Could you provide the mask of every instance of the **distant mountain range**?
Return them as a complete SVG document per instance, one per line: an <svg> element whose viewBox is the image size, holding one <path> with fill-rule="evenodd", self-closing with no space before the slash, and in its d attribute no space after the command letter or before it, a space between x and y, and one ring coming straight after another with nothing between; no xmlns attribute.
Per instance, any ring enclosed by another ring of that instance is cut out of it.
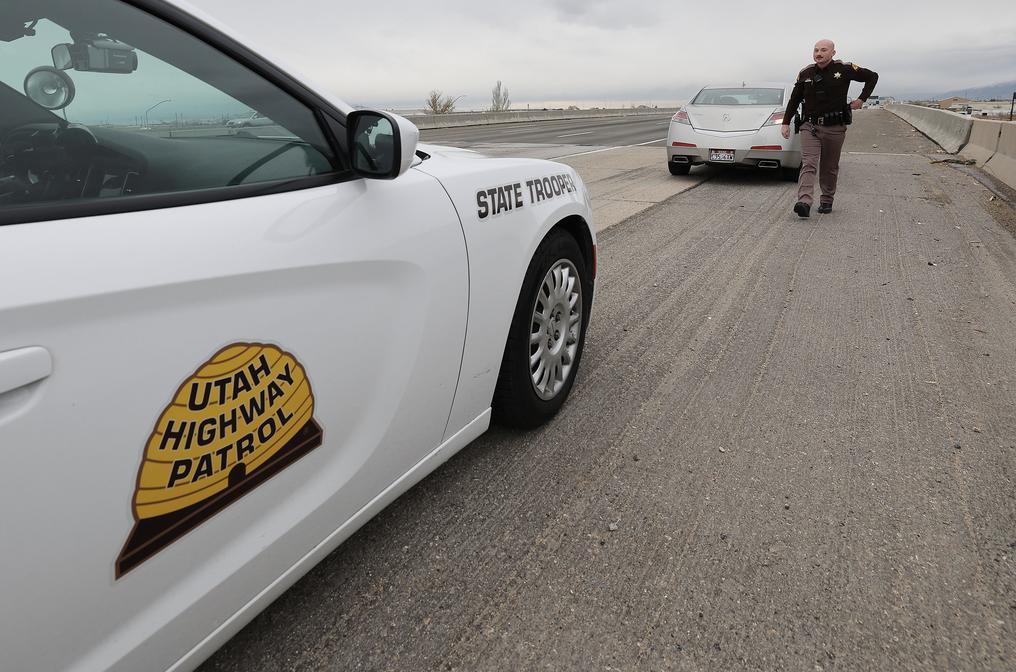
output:
<svg viewBox="0 0 1016 672"><path fill-rule="evenodd" d="M988 86L956 90L934 96L932 98L940 100L953 97L961 97L973 100L980 100L997 99L1008 100L1012 98L1014 92L1016 92L1016 81L1009 81Z"/></svg>

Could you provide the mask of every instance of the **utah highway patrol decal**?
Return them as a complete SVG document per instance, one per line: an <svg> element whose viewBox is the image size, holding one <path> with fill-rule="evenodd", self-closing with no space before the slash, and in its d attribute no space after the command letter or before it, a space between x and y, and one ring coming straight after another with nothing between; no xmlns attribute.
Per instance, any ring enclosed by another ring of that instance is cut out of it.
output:
<svg viewBox="0 0 1016 672"><path fill-rule="evenodd" d="M162 412L147 442L137 478L132 510L136 522L115 562L116 578L119 578L322 443L322 429L313 418L314 396L304 368L293 355L267 343L236 343L219 350L179 387L168 407Z"/></svg>

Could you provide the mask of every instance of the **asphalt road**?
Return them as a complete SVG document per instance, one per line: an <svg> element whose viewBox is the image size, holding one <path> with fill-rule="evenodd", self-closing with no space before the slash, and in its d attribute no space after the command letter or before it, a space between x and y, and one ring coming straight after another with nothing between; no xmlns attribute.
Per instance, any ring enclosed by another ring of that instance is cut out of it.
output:
<svg viewBox="0 0 1016 672"><path fill-rule="evenodd" d="M615 118L597 118L464 127L421 130L421 142L474 148L495 145L542 144L546 145L605 146L636 145L643 144L662 147L668 128L671 114Z"/></svg>
<svg viewBox="0 0 1016 672"><path fill-rule="evenodd" d="M934 145L885 112L862 113L850 131L834 213L802 220L791 214L795 187L762 174L739 171L703 173L691 187L600 233L598 294L577 386L558 419L540 430L520 434L494 428L365 526L214 656L202 670L1003 670L1016 668L1016 339L1016 240L1009 231L1013 209L967 174L935 160Z"/></svg>
<svg viewBox="0 0 1016 672"><path fill-rule="evenodd" d="M692 177L674 177L665 169L666 159L663 146L671 117L670 113L620 118L585 119L424 130L421 135L422 142L467 148L494 157L525 157L557 160L570 165L579 172L591 193L596 230L601 230L622 221L683 191L699 184L710 172L700 172Z"/></svg>

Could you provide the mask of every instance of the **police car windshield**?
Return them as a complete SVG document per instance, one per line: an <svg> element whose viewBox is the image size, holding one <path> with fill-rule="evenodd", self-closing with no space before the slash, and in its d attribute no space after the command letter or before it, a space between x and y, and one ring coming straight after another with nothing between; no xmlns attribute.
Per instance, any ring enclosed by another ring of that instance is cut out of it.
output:
<svg viewBox="0 0 1016 672"><path fill-rule="evenodd" d="M49 80L66 82L72 92L61 105L35 114L40 118L163 138L219 138L225 136L279 140L287 143L302 140L324 150L328 147L312 111L283 94L278 87L203 41L121 0L3 0L0 4L0 84L5 84L7 96L23 90L28 97L27 75L38 70L50 71ZM0 106L0 130L33 120L24 114L8 125L8 106Z"/></svg>
<svg viewBox="0 0 1016 672"><path fill-rule="evenodd" d="M742 87L738 88L711 88L700 91L691 104L696 105L782 105L784 98L784 90L779 88L751 88Z"/></svg>

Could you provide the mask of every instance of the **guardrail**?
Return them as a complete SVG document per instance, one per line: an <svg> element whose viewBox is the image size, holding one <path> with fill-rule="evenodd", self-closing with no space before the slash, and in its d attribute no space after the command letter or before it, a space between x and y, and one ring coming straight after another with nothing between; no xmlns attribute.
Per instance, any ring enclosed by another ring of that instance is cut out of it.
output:
<svg viewBox="0 0 1016 672"><path fill-rule="evenodd" d="M897 104L885 108L906 121L952 154L958 153L965 158L973 160L981 167L1012 188L1016 188L1016 122L995 121L970 118L953 112L913 105Z"/></svg>
<svg viewBox="0 0 1016 672"><path fill-rule="evenodd" d="M949 153L956 154L967 142L972 128L973 120L969 117L955 113L916 105L902 104L895 104L885 107L890 111L906 121L938 144Z"/></svg>
<svg viewBox="0 0 1016 672"><path fill-rule="evenodd" d="M998 140L998 145L994 155L983 165L986 170L1016 190L1016 122L999 122L1002 126Z"/></svg>
<svg viewBox="0 0 1016 672"><path fill-rule="evenodd" d="M540 110L501 112L455 113L435 115L419 115L406 117L420 129L448 128L452 127L557 120L606 117L645 116L669 116L674 114L677 108L636 108L632 109L568 110Z"/></svg>
<svg viewBox="0 0 1016 672"><path fill-rule="evenodd" d="M1000 136L1004 127L1003 122L980 120L974 120L967 144L959 152L964 158L973 159L980 165L985 165L997 152Z"/></svg>

